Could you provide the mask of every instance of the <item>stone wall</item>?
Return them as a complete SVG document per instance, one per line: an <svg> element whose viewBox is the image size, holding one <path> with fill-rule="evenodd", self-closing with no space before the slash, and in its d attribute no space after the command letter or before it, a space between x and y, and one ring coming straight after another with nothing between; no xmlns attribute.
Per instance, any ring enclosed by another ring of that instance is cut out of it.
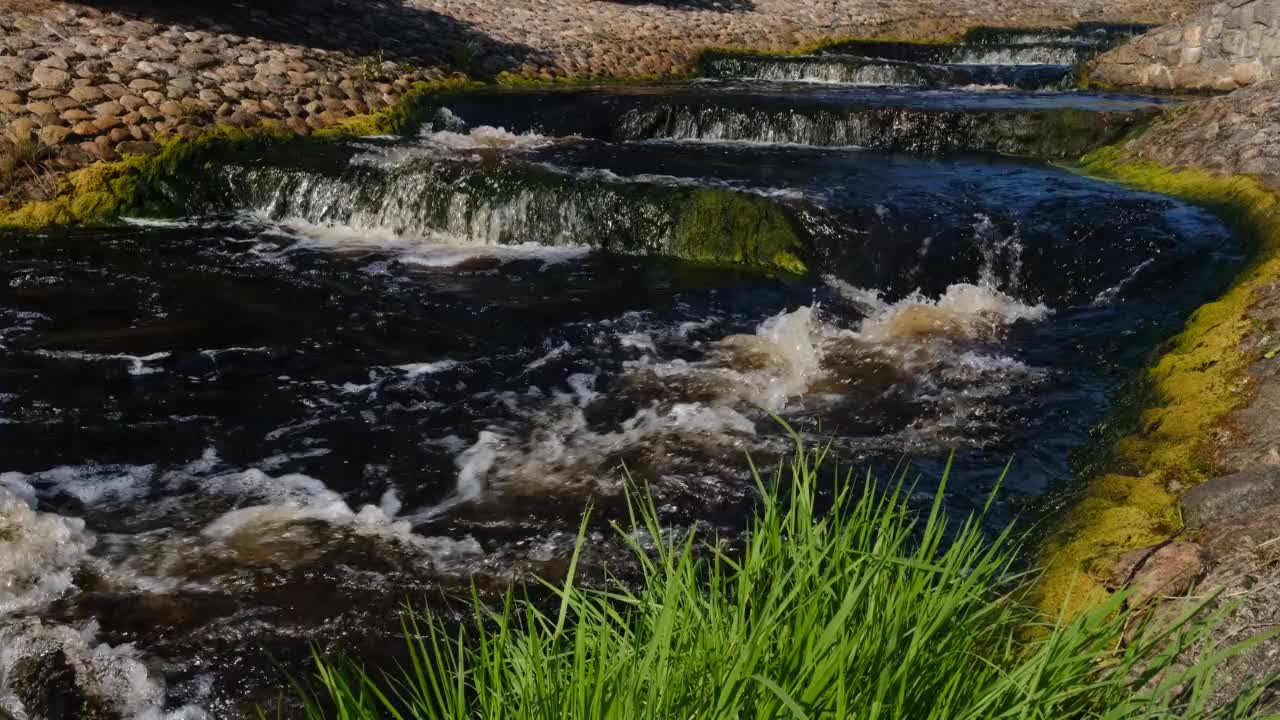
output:
<svg viewBox="0 0 1280 720"><path fill-rule="evenodd" d="M1280 76L1280 0L1227 0L1203 9L1185 21L1160 28L1135 41L1097 58L1092 65L1092 77L1114 85L1210 91L1229 91Z"/></svg>

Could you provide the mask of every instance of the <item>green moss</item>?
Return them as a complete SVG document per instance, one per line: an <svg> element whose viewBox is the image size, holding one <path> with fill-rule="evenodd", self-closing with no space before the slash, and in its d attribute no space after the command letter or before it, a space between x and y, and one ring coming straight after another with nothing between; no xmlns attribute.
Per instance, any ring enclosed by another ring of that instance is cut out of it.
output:
<svg viewBox="0 0 1280 720"><path fill-rule="evenodd" d="M127 156L116 162L98 163L64 176L53 199L33 202L7 212L0 211L0 227L31 231L55 225L88 225L104 223L136 210L157 187L202 158L216 156L232 147L295 141L297 136L278 122L268 120L255 127L217 126L192 139L173 136L157 139L161 151L149 156ZM314 133L321 139L404 132L417 124L431 94L439 92L457 92L485 86L460 76L435 82L418 82L406 91L396 105L375 113L353 117Z"/></svg>
<svg viewBox="0 0 1280 720"><path fill-rule="evenodd" d="M769 269L795 274L804 274L807 270L806 258L811 250L803 234L787 214L766 199L722 190L706 189L693 192L681 212L675 230L673 254L678 257L694 261Z"/></svg>
<svg viewBox="0 0 1280 720"><path fill-rule="evenodd" d="M539 89L587 86L597 84L634 85L652 84L691 79L694 75L692 68L677 68L668 73L649 73L620 76L565 76L548 74L530 75L505 72L499 73L495 80L496 84L501 87L525 89Z"/></svg>
<svg viewBox="0 0 1280 720"><path fill-rule="evenodd" d="M258 142L278 142L294 138L293 134L274 122L252 128L218 126L193 139L170 137L159 140L160 151L152 155L127 155L117 162L99 163L71 173L63 178L54 197L48 200L33 202L0 216L0 227L33 230L53 225L83 225L104 223L136 209L144 196L161 182L179 172L197 157L226 146Z"/></svg>
<svg viewBox="0 0 1280 720"><path fill-rule="evenodd" d="M423 121L421 115L427 104L426 100L433 94L444 92L459 92L484 88L486 84L461 76L431 82L421 81L413 84L402 95L396 104L376 112L347 118L331 126L315 131L314 136L328 139L362 136L397 134L412 130Z"/></svg>
<svg viewBox="0 0 1280 720"><path fill-rule="evenodd" d="M1224 177L1197 170L1172 171L1155 164L1131 159L1116 145L1086 155L1079 167L1085 173L1181 198L1212 209L1249 243L1250 262L1224 296L1197 309L1180 333L1163 345L1140 379L1147 401L1129 432L1115 442L1104 465L1123 470L1125 475L1104 474L1088 482L1082 499L1041 544L1041 558L1046 570L1035 591L1042 608L1058 608L1070 596L1072 609L1087 608L1102 591L1097 568L1106 568L1119 553L1162 540L1178 528L1177 495L1170 488L1189 488L1212 477L1212 442L1229 414L1247 400L1244 372L1255 357L1241 350L1242 342L1253 328L1248 315L1260 287L1280 279L1280 219L1277 196L1256 179L1240 176Z"/></svg>
<svg viewBox="0 0 1280 720"><path fill-rule="evenodd" d="M953 35L934 38L918 39L908 39L889 36L871 38L859 36L839 36L824 39L796 47L779 49L754 49L735 47L709 47L700 49L694 58L694 66L698 67L709 58L718 56L759 57L792 57L812 54L831 47L849 43L896 45L906 44L928 46L948 45L960 42L964 35Z"/></svg>
<svg viewBox="0 0 1280 720"><path fill-rule="evenodd" d="M1101 113L1071 108L1057 108L1036 113L1037 122L1034 137L1024 143L1025 149L1021 154L1045 158L1073 158L1094 149L1117 141L1131 134L1136 129L1145 129L1150 122L1150 111L1139 110L1128 112Z"/></svg>
<svg viewBox="0 0 1280 720"><path fill-rule="evenodd" d="M1100 80L1092 75L1092 68L1088 62L1077 64L1074 68L1073 73L1075 80L1076 88L1080 90L1108 91L1112 91L1117 88L1110 83Z"/></svg>

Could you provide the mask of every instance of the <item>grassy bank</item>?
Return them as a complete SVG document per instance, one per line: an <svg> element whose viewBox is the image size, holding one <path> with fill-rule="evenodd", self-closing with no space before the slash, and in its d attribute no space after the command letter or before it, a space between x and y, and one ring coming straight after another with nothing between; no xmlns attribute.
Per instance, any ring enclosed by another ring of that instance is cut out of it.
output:
<svg viewBox="0 0 1280 720"><path fill-rule="evenodd" d="M637 584L590 588L575 585L576 554L564 583L547 585L555 600L544 610L511 594L499 609L475 601L475 624L452 633L428 616L406 624L411 662L387 674L343 660L318 659L317 693L305 695L309 718L626 718L945 718L949 719L1250 717L1259 694L1251 690L1230 706L1211 711L1204 706L1220 654L1186 668L1174 662L1180 653L1205 638L1215 619L1190 615L1161 630L1140 631L1132 644L1122 640L1138 619L1120 610L1119 598L1066 622L1046 622L1017 599L1025 577L1013 573L1019 545L1009 531L991 540L980 530L981 518L947 519L938 500L926 512L909 509L904 486L885 491L848 474L829 487L817 471L825 455L798 450L786 474L761 487L763 499L741 552L724 553L714 538L672 534L649 504L634 503L631 526L617 528L632 546L643 577ZM1029 625L1043 626L1044 633L1025 633Z"/></svg>
<svg viewBox="0 0 1280 720"><path fill-rule="evenodd" d="M1073 610L1090 606L1105 596L1101 583L1120 553L1163 541L1181 527L1177 504L1179 493L1213 477L1213 446L1230 413L1249 399L1243 372L1266 348L1247 351L1241 348L1250 333L1271 333L1250 321L1249 312L1261 286L1280 280L1280 217L1277 196L1254 178L1217 176L1200 170L1175 171L1127 157L1119 146L1092 153L1081 160L1081 169L1091 175L1187 200L1212 210L1245 241L1250 260L1224 296L1197 309L1180 333L1158 349L1151 364L1136 381L1137 408L1112 422L1120 427L1098 474L1088 480L1081 499L1070 509L1040 550L1046 572L1037 588L1043 607L1056 608L1067 602Z"/></svg>

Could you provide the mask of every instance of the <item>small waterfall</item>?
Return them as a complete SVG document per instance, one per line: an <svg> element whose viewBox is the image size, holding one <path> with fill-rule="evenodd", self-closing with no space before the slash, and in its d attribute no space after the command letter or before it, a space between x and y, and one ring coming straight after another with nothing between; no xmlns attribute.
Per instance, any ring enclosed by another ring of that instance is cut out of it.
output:
<svg viewBox="0 0 1280 720"><path fill-rule="evenodd" d="M1003 86L1027 90L1057 88L1066 89L1071 69L1135 34L1145 32L1146 26L1080 25L1074 28L1033 30L979 29L967 34L960 43L939 44L870 40L846 41L823 47L811 55L786 57L720 54L704 57L701 70L707 77L836 83L856 85L943 86ZM1054 66L1054 71L1028 72L1036 66ZM1001 70L981 70L983 66L997 67Z"/></svg>
<svg viewBox="0 0 1280 720"><path fill-rule="evenodd" d="M1148 24L1084 22L1070 28L1021 29L1017 28L975 28L964 34L963 43L967 45L1032 45L1058 43L1069 43L1098 46L1100 50L1108 49L1134 36L1141 35L1156 27Z"/></svg>
<svg viewBox="0 0 1280 720"><path fill-rule="evenodd" d="M937 69L910 63L885 62L834 56L804 56L772 59L728 56L704 62L703 74L709 77L751 79L775 81L810 82L873 86L934 86L939 84Z"/></svg>
<svg viewBox="0 0 1280 720"><path fill-rule="evenodd" d="M598 248L644 253L668 245L676 219L672 209L678 204L663 188L631 186L574 179L566 183L560 175L525 164L501 163L495 165L422 159L399 163L386 168L354 166L337 175L265 166L237 166L227 169L225 180L245 206L255 208L272 218L295 218L315 223L379 229L457 244L489 246L532 242L552 246L591 245Z"/></svg>
<svg viewBox="0 0 1280 720"><path fill-rule="evenodd" d="M262 164L230 164L184 189L189 212L252 210L274 220L294 220L313 225L376 231L427 242L472 246L537 245L602 250L621 254L664 255L720 263L803 270L809 242L786 206L756 194L718 188L627 180L592 170L574 172L515 159L453 159L411 155L378 162L356 159L330 172Z"/></svg>
<svg viewBox="0 0 1280 720"><path fill-rule="evenodd" d="M940 110L893 107L855 107L844 109L800 109L681 104L670 104L630 110L617 120L616 134L626 140L663 139L694 141L774 143L932 153L975 151L1046 157L1076 157L1092 148L1113 141L1135 123L1146 117L1150 111L1116 112L1091 112L1068 110L1016 111Z"/></svg>
<svg viewBox="0 0 1280 720"><path fill-rule="evenodd" d="M1097 53L1097 47L1072 44L1045 44L1047 45L969 46L958 46L946 56L946 62L954 64L977 65L1044 65L1073 66L1087 60Z"/></svg>
<svg viewBox="0 0 1280 720"><path fill-rule="evenodd" d="M974 59L969 65L935 64L883 59L872 59L850 55L827 54L777 58L773 57L725 56L703 59L702 72L706 77L792 82L805 82L868 86L942 87L966 87L970 86L1009 87L1030 90L1057 88L1070 83L1072 72L1069 63L1022 65L1016 58L1017 52L1009 53L1011 61L1005 64L996 63L1003 50L965 49Z"/></svg>

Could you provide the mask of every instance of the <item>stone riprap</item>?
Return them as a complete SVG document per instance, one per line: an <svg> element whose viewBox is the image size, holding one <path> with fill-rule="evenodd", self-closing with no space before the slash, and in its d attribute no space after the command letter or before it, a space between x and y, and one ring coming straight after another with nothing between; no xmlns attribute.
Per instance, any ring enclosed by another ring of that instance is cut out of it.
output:
<svg viewBox="0 0 1280 720"><path fill-rule="evenodd" d="M157 136L194 134L214 124L250 125L275 118L301 134L394 103L411 83L457 72L488 79L504 72L543 78L555 76L599 77L665 73L688 67L697 50L708 47L783 49L825 38L849 36L941 37L981 24L1029 26L1065 25L1081 21L1160 21L1203 4L1203 0L1097 2L1001 0L921 0L890 4L867 0L675 0L665 4L608 0L315 0L306 4L280 0L248 8L227 2L191 4L140 0L96 0L90 3L0 0L0 136L26 145L7 171L0 162L0 194L17 201L49 193L57 173L126 154L153 152Z"/></svg>
<svg viewBox="0 0 1280 720"><path fill-rule="evenodd" d="M1202 91L1228 91L1280 77L1280 0L1227 0L1202 9L1184 21L1160 28L1133 42L1101 56L1092 62L1092 77L1112 85Z"/></svg>

